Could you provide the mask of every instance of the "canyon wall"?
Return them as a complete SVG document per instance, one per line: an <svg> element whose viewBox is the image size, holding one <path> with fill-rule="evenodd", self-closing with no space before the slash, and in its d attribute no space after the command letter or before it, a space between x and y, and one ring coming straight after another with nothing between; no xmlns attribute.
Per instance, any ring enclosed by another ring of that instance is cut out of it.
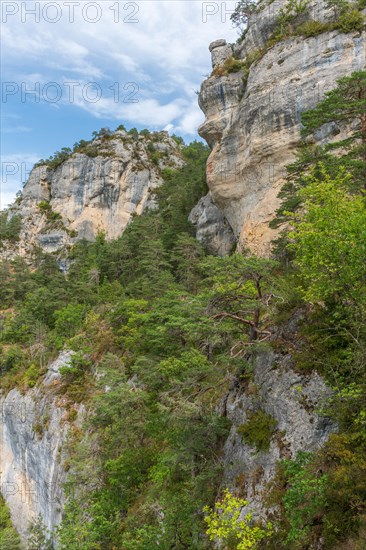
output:
<svg viewBox="0 0 366 550"><path fill-rule="evenodd" d="M296 151L301 142L301 113L315 106L324 96L326 92L334 88L338 79L366 67L366 32L355 31L345 34L336 30L321 33L314 37L290 36L268 48L268 41L276 26L276 17L287 1L281 0L271 3L261 2L259 11L250 19L250 25L243 42L230 46L223 40L218 40L210 45L214 72L202 85L198 100L207 119L199 129L200 135L206 139L212 150L207 166L208 185L213 203L220 209L228 221L241 248L248 248L260 255L269 255L271 242L277 233L267 227L279 205L278 194L283 184L286 173L285 167L295 159ZM302 18L304 22L312 19L326 23L334 20L334 9L328 9L323 1L311 1ZM244 62L250 58L257 59L251 64L247 78L242 69L232 72L224 64L233 57ZM333 137L327 129L314 137L322 144Z"/></svg>

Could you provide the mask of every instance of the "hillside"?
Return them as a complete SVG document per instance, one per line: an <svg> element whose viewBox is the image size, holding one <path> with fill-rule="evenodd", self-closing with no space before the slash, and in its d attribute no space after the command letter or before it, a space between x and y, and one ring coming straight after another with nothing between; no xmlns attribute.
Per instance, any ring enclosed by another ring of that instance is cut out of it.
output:
<svg viewBox="0 0 366 550"><path fill-rule="evenodd" d="M196 141L189 144L164 132L100 130L90 142L80 142L38 163L14 205L1 215L0 358L0 481L0 550L90 550L219 549L360 550L366 546L366 286L366 123L365 2L249 2L242 0L234 17L250 21L247 30L235 46L219 40L210 45L214 72L202 85L199 100L207 119L199 131L210 147Z"/></svg>

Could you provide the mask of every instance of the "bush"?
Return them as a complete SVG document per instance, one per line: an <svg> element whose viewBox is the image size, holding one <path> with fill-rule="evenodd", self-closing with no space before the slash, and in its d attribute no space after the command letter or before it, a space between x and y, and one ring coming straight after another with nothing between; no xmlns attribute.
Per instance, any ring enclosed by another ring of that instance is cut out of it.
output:
<svg viewBox="0 0 366 550"><path fill-rule="evenodd" d="M270 415L261 410L254 412L248 412L248 422L240 426L237 431L246 443L255 447L258 452L263 451L268 451L269 449L270 443L272 436L275 431L277 424L276 420Z"/></svg>
<svg viewBox="0 0 366 550"><path fill-rule="evenodd" d="M324 23L320 21L311 20L304 23L298 26L296 30L296 34L303 36L307 38L316 36L331 29L329 23Z"/></svg>
<svg viewBox="0 0 366 550"><path fill-rule="evenodd" d="M260 541L272 535L272 524L268 522L264 528L254 525L252 519L253 513L247 514L244 519L240 519L242 508L250 503L242 498L238 498L226 490L221 501L217 502L213 510L208 507L204 507L205 517L205 521L207 525L207 534L210 540L215 542L219 541L225 543L225 548L235 548L238 550L247 550L257 548Z"/></svg>
<svg viewBox="0 0 366 550"><path fill-rule="evenodd" d="M339 18L338 22L337 27L341 32L348 33L353 31L357 31L361 32L365 26L365 17L360 11L356 9L351 10L346 12L342 14Z"/></svg>
<svg viewBox="0 0 366 550"><path fill-rule="evenodd" d="M240 72L244 68L245 64L243 60L236 59L233 57L228 57L223 64L218 66L213 70L212 75L218 77L225 76L231 73Z"/></svg>

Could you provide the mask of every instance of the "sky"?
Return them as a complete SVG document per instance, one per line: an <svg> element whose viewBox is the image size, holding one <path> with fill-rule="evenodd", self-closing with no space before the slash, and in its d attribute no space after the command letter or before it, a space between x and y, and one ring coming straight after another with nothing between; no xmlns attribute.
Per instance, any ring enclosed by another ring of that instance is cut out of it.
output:
<svg viewBox="0 0 366 550"><path fill-rule="evenodd" d="M87 1L15 1L1 0L1 78L2 84L1 107L1 209L10 203L27 178L32 165L42 158L46 158L63 147L70 147L81 139L90 139L93 131L105 126L114 129L122 123L128 129L132 128L169 131L180 135L188 142L197 138L197 129L204 117L198 106L197 95L201 83L211 71L211 58L208 47L213 40L224 38L229 42L235 42L239 32L231 26L230 16L235 7L235 2L185 0Z"/></svg>

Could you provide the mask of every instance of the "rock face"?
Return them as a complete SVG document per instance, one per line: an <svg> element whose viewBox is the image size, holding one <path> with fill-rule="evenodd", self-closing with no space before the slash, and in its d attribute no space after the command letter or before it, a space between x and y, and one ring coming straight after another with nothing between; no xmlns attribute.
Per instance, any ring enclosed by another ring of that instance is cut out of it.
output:
<svg viewBox="0 0 366 550"><path fill-rule="evenodd" d="M91 142L89 148L93 155L74 153L55 169L46 164L35 167L31 173L20 198L10 210L10 215L20 214L24 218L20 239L21 250L16 249L17 253L28 250L31 245L38 245L47 252L55 252L66 248L77 239L84 238L92 241L98 232L103 231L111 239L120 236L134 214L141 214L145 209L154 207L153 191L162 183L161 170L166 167L180 168L183 164L179 145L165 132L135 136L120 130L106 138L100 137ZM38 208L45 200L49 205L49 211Z"/></svg>
<svg viewBox="0 0 366 550"><path fill-rule="evenodd" d="M279 204L277 196L284 180L285 167L294 160L296 149L300 143L301 113L315 106L326 92L334 88L338 79L366 66L365 44L366 32L353 32L344 34L337 31L325 32L312 38L291 37L263 51L265 45L276 25L275 18L287 0L280 0L269 4L260 2L261 10L251 18L250 25L244 40L241 44L234 46L234 56L245 61L248 55L259 57L251 66L245 83L242 71L216 76L217 70L202 84L199 96L199 103L207 119L198 131L212 148L207 167L208 184L213 202L223 213L230 224L241 247L248 247L257 254L268 255L271 240L276 234L267 226ZM303 17L304 21L312 18L324 22L331 21L334 11L326 8L324 2L311 0L307 12ZM232 55L232 49L221 40L210 45L214 70ZM321 141L325 138L319 134L317 138Z"/></svg>
<svg viewBox="0 0 366 550"><path fill-rule="evenodd" d="M230 226L223 214L213 203L209 194L200 200L198 204L193 208L188 219L196 228L196 239L203 244L209 253L220 256L228 255L233 249L236 243L236 239Z"/></svg>
<svg viewBox="0 0 366 550"><path fill-rule="evenodd" d="M318 411L325 404L331 393L321 378L316 373L309 376L300 375L291 368L291 360L289 356L280 356L271 351L259 353L255 361L253 380L246 389L236 388L230 392L225 403L226 414L233 424L224 451L225 473L224 471L223 486L239 490L250 503L250 509L260 515L265 509L262 496L268 482L274 477L278 460L285 458L295 458L298 451L314 451L326 441L335 428L329 419L319 416ZM250 419L250 412L255 412L260 409L272 417L276 422L276 430L270 442L269 450L258 452L256 448L244 442L237 430ZM243 516L250 510L244 509Z"/></svg>
<svg viewBox="0 0 366 550"><path fill-rule="evenodd" d="M60 367L68 364L71 352L63 352L55 362L51 364L42 386L36 389L28 391L24 396L15 388L5 396L0 396L0 485L2 494L9 507L13 523L23 540L26 540L29 524L40 515L45 528L51 532L60 521L64 500L63 487L66 477L64 466L64 452L63 447L69 427L66 410L61 407L53 395L52 386L59 377L58 371Z"/></svg>

